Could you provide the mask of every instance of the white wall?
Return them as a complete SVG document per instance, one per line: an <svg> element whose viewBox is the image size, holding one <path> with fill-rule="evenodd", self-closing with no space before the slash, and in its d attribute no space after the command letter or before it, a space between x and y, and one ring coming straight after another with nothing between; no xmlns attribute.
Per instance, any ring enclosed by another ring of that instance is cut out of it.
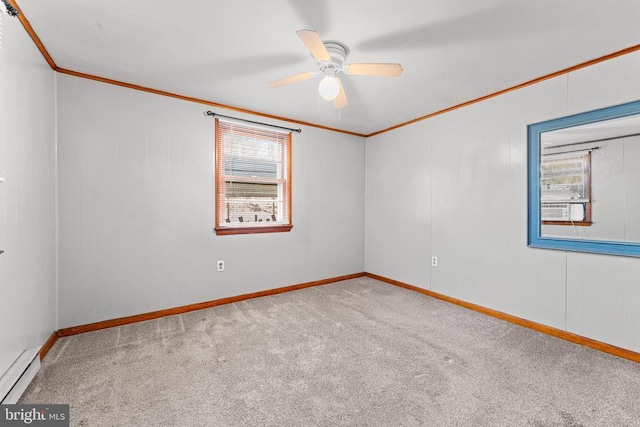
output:
<svg viewBox="0 0 640 427"><path fill-rule="evenodd" d="M529 124L580 112L640 99L640 53L636 52L549 80L367 139L367 165L365 237L365 270L484 306L636 351L640 351L640 259L536 249L526 247L527 231L526 128ZM438 256L438 267L430 267L431 255Z"/></svg>
<svg viewBox="0 0 640 427"><path fill-rule="evenodd" d="M2 53L0 61L0 176L7 180L0 184L0 248L6 251L0 258L0 376L24 349L42 345L55 328L55 231L54 82L53 73L17 19L0 12L2 23Z"/></svg>
<svg viewBox="0 0 640 427"><path fill-rule="evenodd" d="M213 232L214 221L213 120L202 113L208 109L234 116L241 114L65 75L58 75L59 141L59 244L60 328L359 272L364 271L364 216L365 142L363 138L304 127L302 133L293 135L293 230L289 233L218 236ZM225 260L225 272L216 272L216 260Z"/></svg>

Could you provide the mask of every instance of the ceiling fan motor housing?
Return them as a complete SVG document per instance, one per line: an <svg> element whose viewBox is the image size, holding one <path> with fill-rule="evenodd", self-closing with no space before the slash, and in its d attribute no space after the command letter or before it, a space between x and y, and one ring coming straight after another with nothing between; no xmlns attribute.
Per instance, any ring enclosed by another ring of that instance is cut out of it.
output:
<svg viewBox="0 0 640 427"><path fill-rule="evenodd" d="M345 64L348 51L345 46L337 42L325 41L323 43L331 59L330 61L319 61L318 65L321 73L328 75L334 75L341 71L344 64Z"/></svg>

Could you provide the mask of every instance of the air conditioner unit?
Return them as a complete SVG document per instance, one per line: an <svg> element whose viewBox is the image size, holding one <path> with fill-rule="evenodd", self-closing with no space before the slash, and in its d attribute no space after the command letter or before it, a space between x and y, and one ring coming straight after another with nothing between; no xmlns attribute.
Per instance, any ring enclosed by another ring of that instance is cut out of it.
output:
<svg viewBox="0 0 640 427"><path fill-rule="evenodd" d="M560 203L558 204L543 204L541 207L541 221L570 221L570 204L566 203Z"/></svg>
<svg viewBox="0 0 640 427"><path fill-rule="evenodd" d="M541 221L585 221L585 203L554 203L552 204L548 203L546 204L542 204L541 209Z"/></svg>

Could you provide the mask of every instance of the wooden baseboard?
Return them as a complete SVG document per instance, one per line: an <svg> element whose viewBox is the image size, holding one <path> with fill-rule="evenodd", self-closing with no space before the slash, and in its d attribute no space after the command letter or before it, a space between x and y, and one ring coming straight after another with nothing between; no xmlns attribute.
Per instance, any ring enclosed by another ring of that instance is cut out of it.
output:
<svg viewBox="0 0 640 427"><path fill-rule="evenodd" d="M251 293L204 302L129 316L61 329L57 333L57 337L62 337L114 327L183 313L237 302L259 297L277 294L341 281L365 276L365 272L362 272L353 274L320 280L268 290Z"/></svg>
<svg viewBox="0 0 640 427"><path fill-rule="evenodd" d="M58 331L54 331L41 348L39 354L40 360L43 360L46 355L57 340L59 336Z"/></svg>
<svg viewBox="0 0 640 427"><path fill-rule="evenodd" d="M640 353L581 336L573 333L521 318L445 295L411 285L371 273L365 273L365 276L371 278L410 290L441 300L499 319L503 320L558 338L623 358L640 363Z"/></svg>

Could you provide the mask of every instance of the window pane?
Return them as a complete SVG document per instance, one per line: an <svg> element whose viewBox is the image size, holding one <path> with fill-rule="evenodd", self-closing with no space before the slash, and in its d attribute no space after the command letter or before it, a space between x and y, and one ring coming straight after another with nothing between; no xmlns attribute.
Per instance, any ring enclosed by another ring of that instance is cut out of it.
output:
<svg viewBox="0 0 640 427"><path fill-rule="evenodd" d="M588 182L586 174L587 170L585 165L586 155L576 156L545 160L541 165L541 200L546 201L559 201L566 200L585 199L589 197L586 186Z"/></svg>
<svg viewBox="0 0 640 427"><path fill-rule="evenodd" d="M281 203L274 199L269 200L265 198L256 198L251 200L247 199L239 199L229 198L225 206L227 210L226 215L225 222L230 223L244 223L267 222L277 222L279 219L279 214Z"/></svg>

